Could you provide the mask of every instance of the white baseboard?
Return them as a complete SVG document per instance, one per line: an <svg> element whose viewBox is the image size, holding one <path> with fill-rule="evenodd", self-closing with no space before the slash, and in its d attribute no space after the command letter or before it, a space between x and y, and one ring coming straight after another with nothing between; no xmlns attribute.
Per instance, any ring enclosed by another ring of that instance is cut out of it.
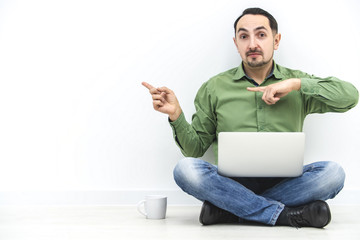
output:
<svg viewBox="0 0 360 240"><path fill-rule="evenodd" d="M136 205L140 200L144 199L145 195L159 194L168 196L168 205L200 205L201 202L190 196L180 190L121 190L117 191L0 191L0 205ZM334 205L360 205L360 190L343 190L336 198L328 201L329 204Z"/></svg>

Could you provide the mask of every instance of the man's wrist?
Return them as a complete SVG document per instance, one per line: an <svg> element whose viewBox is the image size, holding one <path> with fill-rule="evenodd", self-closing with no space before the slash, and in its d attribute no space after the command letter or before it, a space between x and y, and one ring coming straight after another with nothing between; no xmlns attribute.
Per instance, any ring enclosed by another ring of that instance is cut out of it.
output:
<svg viewBox="0 0 360 240"><path fill-rule="evenodd" d="M176 110L174 114L169 114L169 117L170 121L174 122L175 121L178 119L182 112L182 111L181 107L180 109Z"/></svg>
<svg viewBox="0 0 360 240"><path fill-rule="evenodd" d="M294 78L293 81L294 85L293 83L293 90L300 90L301 86L301 79L297 78Z"/></svg>

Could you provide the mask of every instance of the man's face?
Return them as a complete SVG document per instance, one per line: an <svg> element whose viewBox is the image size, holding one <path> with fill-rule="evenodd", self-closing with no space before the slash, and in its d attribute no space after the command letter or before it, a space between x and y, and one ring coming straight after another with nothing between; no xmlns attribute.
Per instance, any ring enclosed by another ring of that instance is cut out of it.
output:
<svg viewBox="0 0 360 240"><path fill-rule="evenodd" d="M265 16L259 15L244 15L238 22L236 28L236 35L234 39L234 42L243 61L244 65L252 68L256 68L264 66L271 62L273 57L274 50L277 50L280 42L281 36L280 34L276 34L271 31L269 20Z"/></svg>

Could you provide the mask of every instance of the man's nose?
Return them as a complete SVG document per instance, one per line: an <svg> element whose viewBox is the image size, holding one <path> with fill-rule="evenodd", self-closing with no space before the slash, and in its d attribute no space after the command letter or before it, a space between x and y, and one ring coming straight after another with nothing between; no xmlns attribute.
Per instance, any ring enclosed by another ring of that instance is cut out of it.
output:
<svg viewBox="0 0 360 240"><path fill-rule="evenodd" d="M257 48L257 42L255 38L256 37L250 37L250 38L249 46L250 50L253 50Z"/></svg>

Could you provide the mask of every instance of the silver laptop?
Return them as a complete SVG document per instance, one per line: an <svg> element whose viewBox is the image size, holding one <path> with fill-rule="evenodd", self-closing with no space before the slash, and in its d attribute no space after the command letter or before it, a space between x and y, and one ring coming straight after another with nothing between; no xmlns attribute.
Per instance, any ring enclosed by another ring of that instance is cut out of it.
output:
<svg viewBox="0 0 360 240"><path fill-rule="evenodd" d="M218 173L224 176L233 177L296 177L302 175L303 171L305 136L304 132L220 132L218 136Z"/></svg>

